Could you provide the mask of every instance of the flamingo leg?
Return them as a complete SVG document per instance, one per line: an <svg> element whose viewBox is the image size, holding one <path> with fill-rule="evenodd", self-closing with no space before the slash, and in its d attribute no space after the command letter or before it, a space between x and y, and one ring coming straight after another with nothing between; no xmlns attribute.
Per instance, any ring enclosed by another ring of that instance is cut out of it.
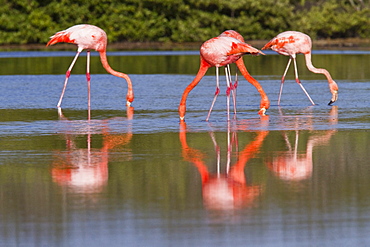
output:
<svg viewBox="0 0 370 247"><path fill-rule="evenodd" d="M234 119L236 119L236 98L237 92L238 80L237 71L235 77L235 82L233 86L233 91L234 103L233 101L234 105L234 112L235 114Z"/></svg>
<svg viewBox="0 0 370 247"><path fill-rule="evenodd" d="M229 94L230 96L230 91L231 91L233 99L234 115L234 121L236 118L236 88L232 82L230 67L229 63L225 68L225 71L227 82L228 87L226 92L228 96ZM237 84L237 81L234 83ZM228 105L229 107L229 104Z"/></svg>
<svg viewBox="0 0 370 247"><path fill-rule="evenodd" d="M226 93L227 99L227 119L229 122L230 118L230 93L232 90L230 80L230 76L229 65L225 66L225 71L227 87Z"/></svg>
<svg viewBox="0 0 370 247"><path fill-rule="evenodd" d="M61 95L57 105L58 108L60 108L64 94L65 92L69 77L70 77L71 71L76 61L82 50L78 49L78 50L71 64L66 73L66 79L65 77L64 87L63 87Z"/></svg>
<svg viewBox="0 0 370 247"><path fill-rule="evenodd" d="M312 104L312 105L316 105L315 104L311 98L308 93L303 86L298 77L298 73L296 61L295 57L293 57L294 63L295 74L296 78L295 78L297 83L299 84L301 88L304 92Z"/></svg>
<svg viewBox="0 0 370 247"><path fill-rule="evenodd" d="M283 75L281 79L281 83L280 88L278 100L278 105L280 105L281 95L282 95L283 87L285 81L285 77L289 68L291 63L292 57L290 57L285 70Z"/></svg>
<svg viewBox="0 0 370 247"><path fill-rule="evenodd" d="M90 71L90 50L87 50L87 63L86 74L87 82L88 100L88 120L92 119L91 118L91 85L90 78L91 80Z"/></svg>
<svg viewBox="0 0 370 247"><path fill-rule="evenodd" d="M210 116L212 110L218 95L219 95L220 90L219 85L219 69L220 68L216 67L216 90L214 96L214 98L208 113L206 120L207 121L209 120Z"/></svg>

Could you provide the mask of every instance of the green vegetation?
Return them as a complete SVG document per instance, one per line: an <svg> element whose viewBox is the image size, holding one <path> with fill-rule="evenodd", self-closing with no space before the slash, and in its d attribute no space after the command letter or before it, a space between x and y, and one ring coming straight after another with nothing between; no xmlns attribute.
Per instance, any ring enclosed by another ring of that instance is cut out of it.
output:
<svg viewBox="0 0 370 247"><path fill-rule="evenodd" d="M47 0L0 0L0 44L17 44L46 43L51 35L57 31L65 29L76 24L87 23L99 26L106 31L110 42L128 41L133 42L141 41L180 42L186 42L203 41L215 36L227 29L234 29L244 35L247 40L258 39L270 39L278 33L287 30L296 30L304 32L316 39L323 38L370 38L370 0L299 0L168 0Z"/></svg>

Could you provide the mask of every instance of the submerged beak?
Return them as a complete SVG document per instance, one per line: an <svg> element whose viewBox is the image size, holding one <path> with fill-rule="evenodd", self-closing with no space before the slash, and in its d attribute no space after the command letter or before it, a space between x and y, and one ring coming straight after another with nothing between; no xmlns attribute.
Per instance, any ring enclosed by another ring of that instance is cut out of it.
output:
<svg viewBox="0 0 370 247"><path fill-rule="evenodd" d="M337 101L338 97L338 91L336 90L334 91L333 91L332 95L332 99L331 100L328 104L328 105L332 105L333 103Z"/></svg>

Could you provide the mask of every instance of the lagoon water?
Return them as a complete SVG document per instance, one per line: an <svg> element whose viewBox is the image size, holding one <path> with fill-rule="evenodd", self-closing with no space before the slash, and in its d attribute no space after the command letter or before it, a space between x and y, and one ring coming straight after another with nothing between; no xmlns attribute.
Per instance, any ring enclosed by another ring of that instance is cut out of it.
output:
<svg viewBox="0 0 370 247"><path fill-rule="evenodd" d="M298 56L299 73L303 84L317 105L313 106L295 82L292 68L288 73L280 107L276 105L281 76L289 58L268 52L266 56L246 56L244 60L249 71L263 86L271 101L271 106L264 118L258 115L259 93L240 76L237 92L237 119L227 122L224 77L221 82L221 92L209 122L205 120L215 89L214 67L189 95L187 106L186 123L179 123L177 109L184 88L192 81L199 67L199 57L196 52L110 52L107 57L114 69L128 73L134 83L135 99L131 108L125 106L126 84L124 80L107 74L102 67L97 56L92 57L92 95L91 120L87 121L87 104L85 74L85 57L81 57L72 73L61 110L56 109L66 70L75 52L0 52L0 190L0 246L213 246L365 246L370 244L370 116L370 59L367 51L314 51L313 60L314 66L328 68L339 87L339 100L332 106L327 105L331 96L324 76L313 74L306 69L302 56Z"/></svg>

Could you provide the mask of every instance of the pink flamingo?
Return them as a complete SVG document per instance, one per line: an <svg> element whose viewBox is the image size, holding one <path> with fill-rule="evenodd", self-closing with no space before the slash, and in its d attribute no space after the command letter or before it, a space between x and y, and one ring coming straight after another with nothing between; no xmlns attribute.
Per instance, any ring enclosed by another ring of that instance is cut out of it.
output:
<svg viewBox="0 0 370 247"><path fill-rule="evenodd" d="M327 70L320 68L315 68L312 64L311 57L311 53L312 43L311 38L307 35L303 33L295 31L287 31L279 34L267 43L261 50L272 48L271 49L283 55L290 56L289 60L284 73L282 77L281 82L280 90L278 100L278 105L280 105L280 101L284 83L285 77L293 58L293 62L294 60L295 78L296 82L298 83L313 105L315 104L303 86L298 77L298 74L296 62L296 54L302 53L305 55L306 65L311 72L323 74L325 75L328 81L330 90L332 94L332 98L328 105L330 105L336 101L338 97L338 87L336 83L332 78L330 74Z"/></svg>
<svg viewBox="0 0 370 247"><path fill-rule="evenodd" d="M134 100L134 95L131 81L128 75L117 71L113 70L108 63L106 55L107 37L106 33L101 29L93 25L83 24L79 24L71 27L65 30L57 32L57 33L50 37L50 41L48 42L46 46L52 45L61 42L72 43L77 45L78 49L76 54L66 73L64 85L57 107L60 108L62 101L71 72L72 69L77 59L81 52L85 49L87 50L87 69L86 74L88 90L88 107L90 110L90 49L93 49L99 52L101 61L104 68L110 73L115 76L123 78L127 81L128 88L127 97L126 95L127 102L127 106L130 106L132 101Z"/></svg>
<svg viewBox="0 0 370 247"><path fill-rule="evenodd" d="M251 54L255 55L264 53L238 39L223 34L219 36L211 39L203 43L200 49L200 67L196 76L192 82L187 86L183 93L179 106L179 112L180 120L184 121L186 110L186 101L189 93L201 80L209 68L216 67L216 90L215 95L207 116L206 121L208 121L214 104L219 93L219 73L218 68L224 66L225 66L226 79L227 83L227 103L228 121L229 119L229 105L230 91L234 91L234 86L230 81L230 71L228 67L229 64L237 62L244 54ZM263 115L269 106L269 102L267 96L266 96L260 109L259 114ZM260 92L261 87L258 83L254 86L258 86ZM241 66L242 61L237 63L238 67ZM234 113L235 111L235 100L234 103ZM246 71L245 68L242 73Z"/></svg>
<svg viewBox="0 0 370 247"><path fill-rule="evenodd" d="M254 86L260 94L261 98L260 105L260 109L259 114L263 116L266 110L269 108L270 104L268 97L262 87L256 79L255 79L251 76L246 68L242 58L239 58L235 63L242 74L246 80ZM227 30L222 33L218 36L223 36L235 38L245 43L243 36L239 33L233 30ZM237 86L237 81L236 81L234 86L235 90Z"/></svg>

